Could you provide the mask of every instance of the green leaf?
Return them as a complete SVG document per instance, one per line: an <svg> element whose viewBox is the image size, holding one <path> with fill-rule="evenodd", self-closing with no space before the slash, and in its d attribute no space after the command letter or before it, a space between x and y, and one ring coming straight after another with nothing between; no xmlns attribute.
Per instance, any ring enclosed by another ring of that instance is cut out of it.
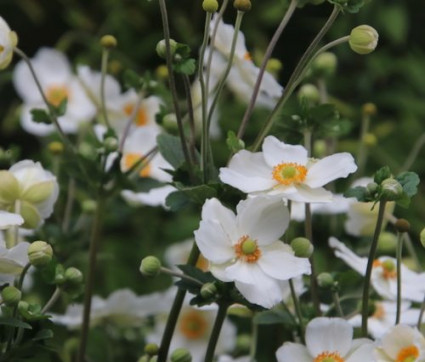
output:
<svg viewBox="0 0 425 362"><path fill-rule="evenodd" d="M54 334L52 330L50 329L43 329L39 331L32 339L34 341L42 340L47 339L53 338Z"/></svg>
<svg viewBox="0 0 425 362"><path fill-rule="evenodd" d="M396 179L402 186L404 191L408 197L413 197L417 192L417 186L419 185L420 181L419 177L416 173L412 172L403 172L396 177Z"/></svg>
<svg viewBox="0 0 425 362"><path fill-rule="evenodd" d="M226 144L232 153L235 153L245 148L245 143L240 139L236 136L235 132L231 131L230 130L227 134Z"/></svg>
<svg viewBox="0 0 425 362"><path fill-rule="evenodd" d="M396 200L396 204L404 208L408 208L410 204L411 200L411 199L407 194L403 192L403 193L400 198Z"/></svg>
<svg viewBox="0 0 425 362"><path fill-rule="evenodd" d="M173 67L174 71L178 73L188 75L192 75L195 73L196 69L196 63L195 59L191 58L187 58L189 59L183 59L183 60L179 62L174 64Z"/></svg>
<svg viewBox="0 0 425 362"><path fill-rule="evenodd" d="M59 104L58 106L52 106L55 111L57 117L63 116L66 112L68 100L68 98L64 98Z"/></svg>
<svg viewBox="0 0 425 362"><path fill-rule="evenodd" d="M174 212L179 210L186 206L190 202L188 198L183 192L179 191L177 191L170 193L167 197L165 203L168 208L172 211Z"/></svg>
<svg viewBox="0 0 425 362"><path fill-rule="evenodd" d="M201 185L190 187L185 187L181 184L177 182L176 186L179 190L180 191L184 193L189 200L197 204L203 205L205 201L206 200L217 196L217 191L214 187L207 185Z"/></svg>
<svg viewBox="0 0 425 362"><path fill-rule="evenodd" d="M28 329L32 329L32 326L29 324L24 322L19 319L10 317L0 317L0 325L4 325L21 328Z"/></svg>
<svg viewBox="0 0 425 362"><path fill-rule="evenodd" d="M391 171L389 167L388 166L384 166L374 173L374 182L378 184L379 185L386 179L390 177L391 177Z"/></svg>
<svg viewBox="0 0 425 362"><path fill-rule="evenodd" d="M344 197L350 198L353 197L362 202L369 201L368 199L367 201L367 190L365 187L359 186L357 187L351 188L344 193Z"/></svg>
<svg viewBox="0 0 425 362"><path fill-rule="evenodd" d="M176 169L183 165L185 159L181 143L180 138L166 133L162 133L157 138L157 142L159 150L161 154L164 158L167 161Z"/></svg>
<svg viewBox="0 0 425 362"><path fill-rule="evenodd" d="M43 109L31 109L30 113L31 113L33 121L36 123L47 124L51 124L52 122L50 117L47 111Z"/></svg>
<svg viewBox="0 0 425 362"><path fill-rule="evenodd" d="M293 319L287 311L277 309L275 310L271 310L257 313L254 318L254 323L257 324L261 325L280 324L284 324L287 326L295 326L294 321Z"/></svg>

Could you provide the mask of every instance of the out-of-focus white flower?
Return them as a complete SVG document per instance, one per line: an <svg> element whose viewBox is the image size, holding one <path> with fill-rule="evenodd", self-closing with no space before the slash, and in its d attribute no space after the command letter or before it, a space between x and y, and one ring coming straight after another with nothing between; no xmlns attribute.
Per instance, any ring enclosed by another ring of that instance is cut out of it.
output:
<svg viewBox="0 0 425 362"><path fill-rule="evenodd" d="M67 99L66 113L57 119L64 133L75 133L80 123L90 121L94 116L96 111L95 107L86 94L77 77L73 75L70 63L63 53L53 49L47 48L41 48L31 61L43 91L49 103L54 106L59 106L61 102ZM55 131L54 124L47 124L37 123L32 120L32 116L30 112L33 109L47 109L45 105L28 66L25 62L21 61L16 65L13 75L13 80L15 88L24 102L21 117L21 121L22 127L28 132L40 136L45 136Z"/></svg>
<svg viewBox="0 0 425 362"><path fill-rule="evenodd" d="M0 285L7 283L11 284L16 276L20 275L23 269L28 263L28 258L27 251L29 246L29 242L21 242L9 249L6 246L4 240L0 238Z"/></svg>
<svg viewBox="0 0 425 362"><path fill-rule="evenodd" d="M382 337L389 330L393 327L396 319L396 302L384 301L374 302L375 309L374 313L368 319L368 331L373 338L378 339ZM400 323L412 326L416 325L418 321L420 310L416 308L410 308L411 304L410 302L401 302L401 308ZM361 327L361 315L356 315L348 320L349 323L355 327Z"/></svg>
<svg viewBox="0 0 425 362"><path fill-rule="evenodd" d="M382 256L374 261L371 278L371 284L378 294L387 299L391 300L395 300L397 296L396 258L386 256ZM401 297L406 300L421 302L423 299L425 291L425 273L417 273L409 269L402 264L401 267L401 284L402 292ZM344 244L332 236L329 240L329 246L334 249L335 255L344 261L352 268L360 274L364 276L366 274L367 262L367 258L358 256L344 245Z"/></svg>
<svg viewBox="0 0 425 362"><path fill-rule="evenodd" d="M11 30L9 26L4 19L0 15L0 70L5 69L10 63L12 59L13 53L13 49L16 47L18 40L17 36L15 32Z"/></svg>
<svg viewBox="0 0 425 362"><path fill-rule="evenodd" d="M0 210L0 230L6 229L12 226L21 225L25 222L21 215Z"/></svg>
<svg viewBox="0 0 425 362"><path fill-rule="evenodd" d="M264 194L272 196L279 196L285 199L302 202L330 202L333 194L322 187L330 182L342 177L346 177L357 169L353 157L348 153L338 153L319 160L308 158L305 147L286 144L273 136L267 136L264 141L262 147L262 152L251 152L243 149L233 156L228 167L220 168L220 180L242 191L253 195Z"/></svg>
<svg viewBox="0 0 425 362"><path fill-rule="evenodd" d="M365 339L353 339L353 328L346 320L339 318L334 318L318 317L309 322L306 328L306 332L305 336L306 346L296 343L286 342L277 350L276 355L278 362L287 362L291 361L302 362L323 362L327 361L344 362L358 362L373 361L373 344L371 340Z"/></svg>
<svg viewBox="0 0 425 362"><path fill-rule="evenodd" d="M230 356L226 355L221 355L223 356L219 356L217 362L249 362L251 361L251 357L249 356L245 356L234 358Z"/></svg>
<svg viewBox="0 0 425 362"><path fill-rule="evenodd" d="M193 245L194 241L193 239L189 239L184 241L170 245L165 251L164 255L164 259L169 267L175 268L176 265L186 264L191 250ZM208 271L208 262L201 253L195 266L204 271Z"/></svg>
<svg viewBox="0 0 425 362"><path fill-rule="evenodd" d="M30 160L24 160L15 164L7 171L0 171L0 177L1 181L0 188L0 208L8 211L17 213L21 215L25 222L23 228L35 228L41 224L43 220L49 217L53 211L53 206L57 199L59 190L56 178L52 173L44 169L39 162L36 163Z"/></svg>
<svg viewBox="0 0 425 362"><path fill-rule="evenodd" d="M216 199L210 199L205 202L202 211L202 218L199 229L194 232L196 242L201 252L210 263L210 270L214 276L223 281L234 281L236 287L248 301L269 308L282 301L283 281L305 274L311 274L309 259L295 257L291 248L279 240L287 228L289 221L289 214L287 209L282 203L270 198L258 197L239 202L237 209L237 215L225 207Z"/></svg>
<svg viewBox="0 0 425 362"><path fill-rule="evenodd" d="M375 351L375 357L378 362L421 362L425 361L425 338L417 329L401 324L400 324L393 327L384 335Z"/></svg>

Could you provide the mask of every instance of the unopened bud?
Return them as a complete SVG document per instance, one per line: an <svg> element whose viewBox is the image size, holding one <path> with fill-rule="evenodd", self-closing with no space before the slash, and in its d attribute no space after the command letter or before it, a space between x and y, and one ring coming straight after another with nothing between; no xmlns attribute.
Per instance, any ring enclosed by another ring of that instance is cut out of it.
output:
<svg viewBox="0 0 425 362"><path fill-rule="evenodd" d="M170 131L172 132L177 130L178 128L177 118L175 113L169 113L164 116L162 120L162 125L165 129Z"/></svg>
<svg viewBox="0 0 425 362"><path fill-rule="evenodd" d="M215 284L213 283L205 283L201 288L200 293L202 297L206 299L213 298L217 293L217 288Z"/></svg>
<svg viewBox="0 0 425 362"><path fill-rule="evenodd" d="M166 59L167 57L166 44L165 39L162 39L162 40L158 42L156 47L156 51L159 57L163 58L161 59ZM171 39L169 40L170 46L170 54L172 57L175 53L177 48L177 43L175 40Z"/></svg>
<svg viewBox="0 0 425 362"><path fill-rule="evenodd" d="M87 214L94 214L94 213L97 209L97 202L94 200L87 199L89 200L83 200L81 207L82 205L82 211Z"/></svg>
<svg viewBox="0 0 425 362"><path fill-rule="evenodd" d="M51 261L53 254L53 250L51 246L47 243L43 241L36 241L31 243L28 249L28 254L29 262L34 266L39 267L47 265Z"/></svg>
<svg viewBox="0 0 425 362"><path fill-rule="evenodd" d="M151 356L157 355L159 350L159 346L157 344L153 343L149 343L145 346L144 351L145 353Z"/></svg>
<svg viewBox="0 0 425 362"><path fill-rule="evenodd" d="M169 75L167 66L163 64L158 66L155 71L156 76L160 79L167 80Z"/></svg>
<svg viewBox="0 0 425 362"><path fill-rule="evenodd" d="M327 150L327 146L326 141L319 139L320 140L315 140L313 146L314 157L319 159L325 157L326 155Z"/></svg>
<svg viewBox="0 0 425 362"><path fill-rule="evenodd" d="M377 192L378 188L378 184L374 182L371 182L367 184L366 188L367 192L371 195L373 195Z"/></svg>
<svg viewBox="0 0 425 362"><path fill-rule="evenodd" d="M393 201L397 200L402 196L403 192L403 188L399 182L396 179L392 178L388 178L381 182L382 194L383 198L388 201Z"/></svg>
<svg viewBox="0 0 425 362"><path fill-rule="evenodd" d="M397 237L395 234L388 232L381 232L381 233L378 240L378 249L382 252L387 253L392 252L396 249L397 243Z"/></svg>
<svg viewBox="0 0 425 362"><path fill-rule="evenodd" d="M334 280L333 276L329 273L323 272L324 273L320 273L317 277L317 282L320 287L325 288L331 288L334 284Z"/></svg>
<svg viewBox="0 0 425 362"><path fill-rule="evenodd" d="M118 146L119 146L118 140L114 137L107 137L104 141L103 143L106 151L109 152L114 152L118 150Z"/></svg>
<svg viewBox="0 0 425 362"><path fill-rule="evenodd" d="M62 142L57 141L53 141L48 144L48 149L53 155L57 155L62 154L64 150L64 146Z"/></svg>
<svg viewBox="0 0 425 362"><path fill-rule="evenodd" d="M175 350L174 350L170 356L171 362L190 362L192 361L192 357L190 353L187 349L183 348L179 348Z"/></svg>
<svg viewBox="0 0 425 362"><path fill-rule="evenodd" d="M66 269L64 275L65 279L65 283L68 283L74 285L78 285L82 283L83 281L83 276L82 272L78 269L74 267L71 267Z"/></svg>
<svg viewBox="0 0 425 362"><path fill-rule="evenodd" d="M252 342L252 337L248 334L245 333L245 334L238 335L236 341L236 349L241 352L248 352L250 349Z"/></svg>
<svg viewBox="0 0 425 362"><path fill-rule="evenodd" d="M161 267L161 263L158 258L157 258L153 256L148 256L143 259L142 258L141 264L139 269L142 274L143 275L147 277L153 277L157 276L160 272Z"/></svg>
<svg viewBox="0 0 425 362"><path fill-rule="evenodd" d="M291 246L294 252L295 256L300 257L308 258L312 255L314 248L311 242L306 238L302 237L294 238L291 242Z"/></svg>
<svg viewBox="0 0 425 362"><path fill-rule="evenodd" d="M110 35L106 35L101 38L100 43L104 48L109 49L115 48L117 45L117 40L114 36Z"/></svg>
<svg viewBox="0 0 425 362"><path fill-rule="evenodd" d="M314 73L318 75L319 76L329 76L335 73L337 65L337 58L334 53L328 52L324 52L320 54L314 59L312 66Z"/></svg>
<svg viewBox="0 0 425 362"><path fill-rule="evenodd" d="M1 297L4 304L8 306L14 306L20 302L22 296L22 292L20 290L13 286L6 286L1 292Z"/></svg>
<svg viewBox="0 0 425 362"><path fill-rule="evenodd" d="M267 71L273 75L274 77L278 77L279 72L282 70L283 66L282 62L279 59L275 58L270 58L267 63L266 67L266 71Z"/></svg>
<svg viewBox="0 0 425 362"><path fill-rule="evenodd" d="M242 12L246 12L250 10L252 5L250 0L234 0L233 5L235 9Z"/></svg>
<svg viewBox="0 0 425 362"><path fill-rule="evenodd" d="M362 113L365 115L371 116L376 115L377 111L377 108L375 104L373 103L365 103L362 107Z"/></svg>
<svg viewBox="0 0 425 362"><path fill-rule="evenodd" d="M405 219L401 218L397 220L394 225L397 231L401 233L406 232L408 232L410 229L410 223Z"/></svg>
<svg viewBox="0 0 425 362"><path fill-rule="evenodd" d="M28 302L22 300L18 302L18 310L21 315L25 315L27 312L30 306Z"/></svg>
<svg viewBox="0 0 425 362"><path fill-rule="evenodd" d="M207 12L212 13L216 12L218 9L219 5L217 0L204 0L202 4L202 6L203 10Z"/></svg>
<svg viewBox="0 0 425 362"><path fill-rule="evenodd" d="M362 142L363 140L364 145L368 147L372 147L376 145L377 144L377 140L376 136L372 133L366 133L363 137Z"/></svg>
<svg viewBox="0 0 425 362"><path fill-rule="evenodd" d="M302 101L304 100L311 104L317 103L320 99L320 95L319 91L315 85L311 84L304 84L299 90L297 95L299 100Z"/></svg>
<svg viewBox="0 0 425 362"><path fill-rule="evenodd" d="M351 32L349 40L349 44L352 50L357 53L362 55L370 53L374 51L377 45L379 36L375 29L368 25L361 25L354 28Z"/></svg>

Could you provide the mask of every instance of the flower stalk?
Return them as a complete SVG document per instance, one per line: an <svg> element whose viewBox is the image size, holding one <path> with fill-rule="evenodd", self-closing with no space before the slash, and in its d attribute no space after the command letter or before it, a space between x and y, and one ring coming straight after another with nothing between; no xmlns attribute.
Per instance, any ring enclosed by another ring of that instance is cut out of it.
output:
<svg viewBox="0 0 425 362"><path fill-rule="evenodd" d="M212 362L214 357L214 353L220 333L223 324L225 320L228 307L228 303L220 303L219 306L217 315L214 324L209 341L204 362Z"/></svg>

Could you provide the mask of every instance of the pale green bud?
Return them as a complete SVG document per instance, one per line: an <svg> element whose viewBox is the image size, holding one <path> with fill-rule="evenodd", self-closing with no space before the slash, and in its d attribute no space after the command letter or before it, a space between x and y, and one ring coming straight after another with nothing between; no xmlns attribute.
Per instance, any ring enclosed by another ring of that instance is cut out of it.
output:
<svg viewBox="0 0 425 362"><path fill-rule="evenodd" d="M378 240L378 248L381 252L388 253L392 252L396 249L397 243L397 237L395 234L388 232L381 232L381 233Z"/></svg>
<svg viewBox="0 0 425 362"><path fill-rule="evenodd" d="M300 257L308 258L312 255L314 248L311 242L306 238L302 237L294 238L291 242L291 246L295 254L295 256Z"/></svg>
<svg viewBox="0 0 425 362"><path fill-rule="evenodd" d="M30 187L21 195L21 199L33 204L37 204L42 202L48 199L52 195L55 185L55 180L47 180L49 181L39 182Z"/></svg>
<svg viewBox="0 0 425 362"><path fill-rule="evenodd" d="M205 283L201 288L200 293L202 297L206 299L213 298L217 293L217 288L215 284L213 283Z"/></svg>
<svg viewBox="0 0 425 362"><path fill-rule="evenodd" d="M157 258L153 256L148 256L141 260L140 270L141 274L147 277L153 277L157 276L160 272L161 267L161 263L158 258Z"/></svg>
<svg viewBox="0 0 425 362"><path fill-rule="evenodd" d="M325 288L331 288L334 284L334 280L333 276L329 273L323 272L324 273L320 273L317 277L317 282L320 287Z"/></svg>
<svg viewBox="0 0 425 362"><path fill-rule="evenodd" d="M365 115L371 116L376 115L377 111L377 108L375 104L368 102L370 103L365 103L362 107L362 113Z"/></svg>
<svg viewBox="0 0 425 362"><path fill-rule="evenodd" d="M370 147L376 146L376 145L378 141L376 136L372 133L369 133L369 132L364 135L362 140L365 146Z"/></svg>
<svg viewBox="0 0 425 362"><path fill-rule="evenodd" d="M423 247L425 247L425 227L420 233L420 241Z"/></svg>
<svg viewBox="0 0 425 362"><path fill-rule="evenodd" d="M157 355L159 350L159 346L156 344L154 343L150 343L145 346L144 351L145 353L151 356Z"/></svg>
<svg viewBox="0 0 425 362"><path fill-rule="evenodd" d="M115 48L117 45L117 40L114 36L110 35L104 35L100 40L100 42L101 46L107 49Z"/></svg>
<svg viewBox="0 0 425 362"><path fill-rule="evenodd" d="M167 55L166 48L166 44L165 39L163 39L159 41L156 46L156 51L159 57L163 59L166 59ZM169 40L170 44L170 51L172 58L175 53L177 48L177 43L175 40L171 39Z"/></svg>
<svg viewBox="0 0 425 362"><path fill-rule="evenodd" d="M73 285L78 285L82 283L83 281L83 276L82 272L78 269L74 267L70 267L66 269L64 275L65 279L65 283L69 283Z"/></svg>
<svg viewBox="0 0 425 362"><path fill-rule="evenodd" d="M401 218L397 220L394 225L396 230L401 233L406 232L408 232L410 229L410 223L405 219Z"/></svg>
<svg viewBox="0 0 425 362"><path fill-rule="evenodd" d="M174 350L170 356L171 362L190 362L192 361L192 357L190 353L187 349L183 348L179 348L175 350Z"/></svg>
<svg viewBox="0 0 425 362"><path fill-rule="evenodd" d="M162 120L162 124L165 129L170 131L173 132L177 130L178 128L177 118L175 113L169 113L164 116Z"/></svg>
<svg viewBox="0 0 425 362"><path fill-rule="evenodd" d="M378 184L374 182L371 182L367 184L366 189L369 194L372 195L376 193L378 189Z"/></svg>
<svg viewBox="0 0 425 362"><path fill-rule="evenodd" d="M337 58L335 54L330 52L324 52L320 54L314 59L312 66L314 73L318 75L319 76L329 76L335 73L337 65Z"/></svg>
<svg viewBox="0 0 425 362"><path fill-rule="evenodd" d="M51 246L47 243L43 241L36 241L31 243L28 249L28 254L29 262L34 266L38 267L47 265L51 261L53 254L53 250Z"/></svg>
<svg viewBox="0 0 425 362"><path fill-rule="evenodd" d="M252 337L248 334L240 334L242 335L238 335L236 341L236 349L240 351L249 351L252 343Z"/></svg>
<svg viewBox="0 0 425 362"><path fill-rule="evenodd" d="M319 139L320 140L315 140L313 146L314 157L318 158L322 158L326 156L327 148L327 146L326 141Z"/></svg>
<svg viewBox="0 0 425 362"><path fill-rule="evenodd" d="M62 142L57 141L53 141L48 144L48 149L52 154L57 155L62 154L64 150L64 146Z"/></svg>
<svg viewBox="0 0 425 362"><path fill-rule="evenodd" d="M1 297L4 304L8 306L12 306L16 305L20 301L22 296L22 292L20 290L13 286L6 286L1 292Z"/></svg>
<svg viewBox="0 0 425 362"><path fill-rule="evenodd" d="M403 189L401 185L396 179L392 178L388 178L384 180L383 180L381 184L382 190L382 196L388 201L394 201L398 199L402 196L403 190Z"/></svg>
<svg viewBox="0 0 425 362"><path fill-rule="evenodd" d="M207 12L212 13L216 12L218 9L219 5L217 0L204 0L202 4L202 6L203 10Z"/></svg>
<svg viewBox="0 0 425 362"><path fill-rule="evenodd" d="M252 5L250 0L234 0L233 5L235 9L242 12L246 12L250 10Z"/></svg>
<svg viewBox="0 0 425 362"><path fill-rule="evenodd" d="M106 151L109 152L114 152L118 150L119 145L118 140L114 137L107 137L104 141L103 143Z"/></svg>
<svg viewBox="0 0 425 362"><path fill-rule="evenodd" d="M349 44L352 50L357 53L362 55L370 53L374 51L377 45L379 36L375 29L368 25L361 25L354 28L351 32L349 40Z"/></svg>
<svg viewBox="0 0 425 362"><path fill-rule="evenodd" d="M266 68L266 70L270 73L275 77L277 77L280 71L282 70L283 66L282 62L279 59L275 58L270 58L267 63Z"/></svg>
<svg viewBox="0 0 425 362"><path fill-rule="evenodd" d="M25 315L28 310L30 306L28 302L22 300L18 302L18 310L21 315Z"/></svg>
<svg viewBox="0 0 425 362"><path fill-rule="evenodd" d="M82 205L82 211L87 214L93 214L96 212L97 208L97 202L94 200L87 199L89 200L83 200L81 207Z"/></svg>
<svg viewBox="0 0 425 362"><path fill-rule="evenodd" d="M15 176L11 172L7 171L0 171L0 203L11 203L18 199L20 194L19 188L19 184Z"/></svg>
<svg viewBox="0 0 425 362"><path fill-rule="evenodd" d="M301 86L298 92L297 96L300 101L304 100L308 102L309 104L313 104L319 102L320 98L320 94L319 91L315 85L311 84L303 84L305 85Z"/></svg>

